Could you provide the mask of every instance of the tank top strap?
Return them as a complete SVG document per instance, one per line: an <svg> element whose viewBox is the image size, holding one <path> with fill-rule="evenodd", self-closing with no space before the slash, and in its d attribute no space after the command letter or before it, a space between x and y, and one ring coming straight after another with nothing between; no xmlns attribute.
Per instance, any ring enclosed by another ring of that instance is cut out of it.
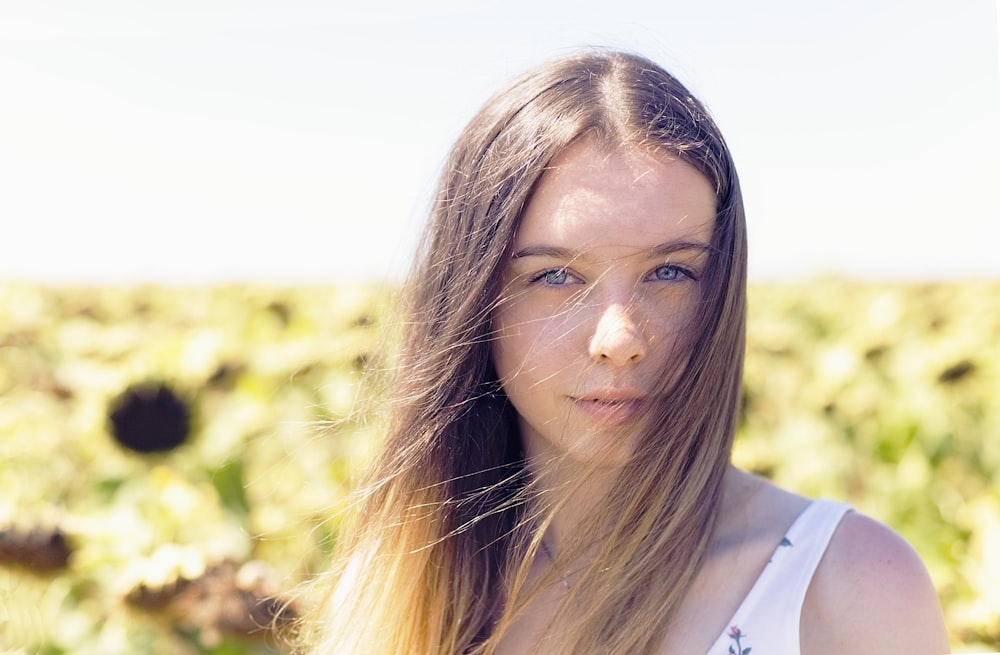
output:
<svg viewBox="0 0 1000 655"><path fill-rule="evenodd" d="M812 578L842 518L852 507L847 504L825 499L819 499L811 502L795 520L777 546L771 558L729 623L729 627L713 646L707 655L749 655L750 651L772 655L799 655L801 609Z"/></svg>

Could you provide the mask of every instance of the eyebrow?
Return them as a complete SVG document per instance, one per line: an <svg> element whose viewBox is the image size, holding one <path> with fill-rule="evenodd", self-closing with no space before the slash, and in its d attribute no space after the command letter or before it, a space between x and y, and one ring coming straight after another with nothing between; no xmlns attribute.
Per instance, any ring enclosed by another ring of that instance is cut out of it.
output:
<svg viewBox="0 0 1000 655"><path fill-rule="evenodd" d="M547 257L559 259L576 259L582 257L582 255L568 248L546 245L537 245L523 248L517 251L512 255L512 259L517 259L531 257ZM682 240L660 244L647 250L648 255L652 257L665 256L679 252L690 251L708 252L712 249L709 244L698 241L686 241Z"/></svg>

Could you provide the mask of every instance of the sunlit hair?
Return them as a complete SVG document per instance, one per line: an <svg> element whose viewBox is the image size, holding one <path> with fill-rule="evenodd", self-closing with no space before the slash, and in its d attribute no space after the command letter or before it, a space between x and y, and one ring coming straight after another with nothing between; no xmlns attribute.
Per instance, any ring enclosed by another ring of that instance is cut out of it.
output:
<svg viewBox="0 0 1000 655"><path fill-rule="evenodd" d="M502 298L502 277L521 216L547 166L570 145L586 137L613 149L636 149L686 161L705 175L716 191L717 216L684 375L660 383L666 401L645 418L639 456L628 463L593 521L599 542L566 544L565 558L597 552L585 569L575 575L559 637L546 646L545 653L648 654L660 643L711 541L737 420L743 359L745 308L745 232L743 206L731 155L708 112L677 80L652 62L632 54L598 49L549 62L523 75L488 101L459 137L447 162L416 261L405 289L398 356L385 405L385 441L357 499L356 510L338 541L328 585L332 591L307 636L308 649L316 653L427 654L491 653L530 591L521 587L554 505L541 502L524 465L516 418L499 384L491 360L491 317Z"/></svg>

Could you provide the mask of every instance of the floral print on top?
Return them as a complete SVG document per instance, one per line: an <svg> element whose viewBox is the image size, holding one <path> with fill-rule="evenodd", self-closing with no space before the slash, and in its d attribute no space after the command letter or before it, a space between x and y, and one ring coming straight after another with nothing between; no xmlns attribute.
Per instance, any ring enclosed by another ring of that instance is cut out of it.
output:
<svg viewBox="0 0 1000 655"><path fill-rule="evenodd" d="M841 519L852 508L846 504L822 499L814 501L800 514L777 546L771 558L723 632L709 651L709 655L801 655L799 647L799 627L802 604L811 579Z"/></svg>
<svg viewBox="0 0 1000 655"><path fill-rule="evenodd" d="M729 628L728 634L734 643L729 646L729 655L749 655L751 651L751 647L743 648L741 642L742 638L746 637L739 628L738 626L734 625Z"/></svg>

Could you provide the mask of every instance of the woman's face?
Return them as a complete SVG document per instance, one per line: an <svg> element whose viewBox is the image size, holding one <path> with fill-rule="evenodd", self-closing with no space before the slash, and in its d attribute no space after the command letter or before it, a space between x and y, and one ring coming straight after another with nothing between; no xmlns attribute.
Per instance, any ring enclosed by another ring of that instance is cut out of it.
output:
<svg viewBox="0 0 1000 655"><path fill-rule="evenodd" d="M586 139L568 148L544 175L523 216L504 275L504 291L494 317L493 359L502 386L518 414L523 443L528 459L567 454L575 460L617 467L627 462L634 447L632 426L643 406L656 401L654 393L664 376L671 380L681 375L709 252L715 217L715 198L711 184L697 169L682 161L635 150L610 150Z"/></svg>

